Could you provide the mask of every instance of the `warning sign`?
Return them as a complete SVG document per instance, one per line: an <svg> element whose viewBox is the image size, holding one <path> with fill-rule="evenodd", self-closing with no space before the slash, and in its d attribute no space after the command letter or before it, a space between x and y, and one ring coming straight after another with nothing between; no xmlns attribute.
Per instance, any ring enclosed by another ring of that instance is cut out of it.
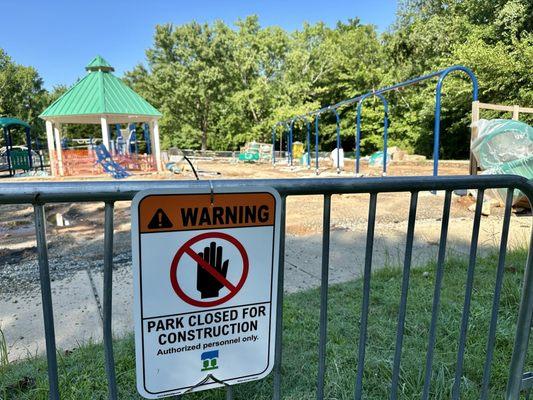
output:
<svg viewBox="0 0 533 400"><path fill-rule="evenodd" d="M278 274L279 210L279 194L269 189L256 189L247 191L240 188L217 190L213 194L209 191L146 191L138 193L132 204L132 245L134 276L134 301L137 383L138 392L145 398L159 398L223 386L222 382L230 385L263 378L271 372L274 358L275 317Z"/></svg>

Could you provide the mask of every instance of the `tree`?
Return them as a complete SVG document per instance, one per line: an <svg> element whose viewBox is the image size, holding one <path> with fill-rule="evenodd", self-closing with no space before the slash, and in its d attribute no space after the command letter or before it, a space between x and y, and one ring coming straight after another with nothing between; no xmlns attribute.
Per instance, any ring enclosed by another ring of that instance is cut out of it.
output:
<svg viewBox="0 0 533 400"><path fill-rule="evenodd" d="M134 68L125 78L132 87L162 111L161 130L163 146L225 150L233 150L250 140L269 141L274 123L401 81L458 64L470 67L479 78L481 99L486 102L531 104L533 100L533 77L530 72L533 55L533 2L522 0L406 0L401 3L396 22L384 34L378 34L374 26L363 25L356 17L331 28L323 23L307 24L290 34L278 27L261 27L257 15L238 21L232 27L220 22L209 24L163 25L157 27L153 47L147 51L147 63ZM409 151L431 156L433 151L434 95L436 79L400 91L386 93L389 104L389 144L400 146ZM462 74L452 74L443 87L441 152L444 157L464 157L468 156L471 97L471 84ZM364 104L362 151L367 154L383 147L383 109L380 101L371 98ZM355 146L355 105L340 107L342 146L349 151ZM321 150L330 150L337 145L334 113L324 113L319 120ZM295 124L295 134L301 139L306 125L298 120Z"/></svg>
<svg viewBox="0 0 533 400"><path fill-rule="evenodd" d="M143 85L150 93L147 97L155 99L155 105L161 108L165 117L161 122L162 130L180 129L181 141L193 144L199 136L201 143L201 149L206 150L209 136L213 131L213 126L222 104L231 91L234 84L228 58L231 51L230 38L232 34L227 26L220 21L212 25L192 23L176 27L171 24L157 26L154 47L146 52L150 73L143 67L137 67L133 73L127 74L128 81L144 95ZM168 144L175 145L176 141L166 135Z"/></svg>
<svg viewBox="0 0 533 400"><path fill-rule="evenodd" d="M44 128L44 124L38 117L46 105L47 97L47 93L43 86L43 81L37 72L34 68L16 64L6 52L0 48L0 116L6 116L15 117L30 123L36 132L43 132Z"/></svg>

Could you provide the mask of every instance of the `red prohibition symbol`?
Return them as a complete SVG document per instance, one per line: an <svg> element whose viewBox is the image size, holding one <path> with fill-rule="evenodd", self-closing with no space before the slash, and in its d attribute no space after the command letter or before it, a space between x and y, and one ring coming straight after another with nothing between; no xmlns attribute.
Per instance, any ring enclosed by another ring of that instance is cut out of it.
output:
<svg viewBox="0 0 533 400"><path fill-rule="evenodd" d="M209 232L198 235L192 238L183 244L179 249L173 259L170 270L170 279L173 289L180 298L187 303L199 307L213 307L225 303L235 296L243 286L246 280L249 269L249 260L246 251L241 243L234 237L224 233L218 232ZM203 301L192 298L183 291L177 278L177 272L180 262L185 255L190 257L202 268L210 274L225 287L229 290L228 294L215 300ZM193 244L206 239L221 239L227 241L236 247L242 258L242 275L236 285L232 283L221 274L192 249Z"/></svg>

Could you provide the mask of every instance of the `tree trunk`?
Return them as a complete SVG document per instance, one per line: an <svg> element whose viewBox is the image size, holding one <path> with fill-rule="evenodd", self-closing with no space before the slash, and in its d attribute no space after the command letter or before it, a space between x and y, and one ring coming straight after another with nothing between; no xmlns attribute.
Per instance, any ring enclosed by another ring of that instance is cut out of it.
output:
<svg viewBox="0 0 533 400"><path fill-rule="evenodd" d="M201 149L202 151L206 151L207 149L207 130L205 126L202 132Z"/></svg>

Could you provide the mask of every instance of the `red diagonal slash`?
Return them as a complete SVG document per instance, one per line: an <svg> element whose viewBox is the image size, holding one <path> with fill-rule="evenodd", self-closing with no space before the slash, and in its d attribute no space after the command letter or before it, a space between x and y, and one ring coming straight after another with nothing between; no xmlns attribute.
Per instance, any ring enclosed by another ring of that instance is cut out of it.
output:
<svg viewBox="0 0 533 400"><path fill-rule="evenodd" d="M236 287L221 274L214 268L196 253L189 247L185 249L185 252L205 270L209 273L222 284L232 292L237 291Z"/></svg>

